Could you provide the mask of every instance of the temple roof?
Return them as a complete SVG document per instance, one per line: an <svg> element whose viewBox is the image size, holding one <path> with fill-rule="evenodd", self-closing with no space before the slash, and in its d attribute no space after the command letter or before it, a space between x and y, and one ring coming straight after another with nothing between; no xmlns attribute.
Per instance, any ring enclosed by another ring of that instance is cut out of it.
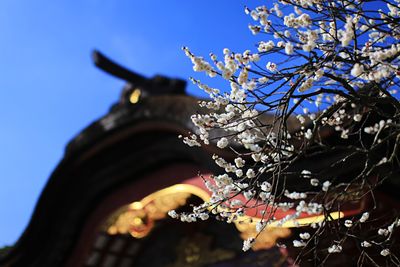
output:
<svg viewBox="0 0 400 267"><path fill-rule="evenodd" d="M130 185L144 177L150 177L155 170L162 169L175 175L177 182L197 175L199 170L206 170L211 173L218 172L211 158L211 154L218 153L228 157L234 156L231 151L220 151L213 145L200 148L189 148L178 139L178 135L196 131L189 117L193 114L204 112L197 104L199 99L185 94L185 81L159 76L149 79L126 69L114 63L97 51L93 56L97 66L111 74L127 81L119 102L113 105L110 112L87 127L69 142L63 158L49 179L40 197L28 226L13 248L0 258L0 266L30 266L45 267L64 266L73 252L84 231L84 229L99 203L121 190L121 199L113 200L118 205L127 204L123 196L130 194ZM315 164L315 160L300 161L298 167L311 169L317 165L321 168L343 156L341 150L334 153L316 154L319 164ZM345 175L356 165L351 162L346 162L336 171L341 175ZM289 121L292 132L300 128L294 118ZM334 132L328 128L324 134L326 138L334 138ZM181 171L177 174L167 168L174 166ZM264 120L271 120L271 116L265 115ZM301 184L296 183L297 188Z"/></svg>
<svg viewBox="0 0 400 267"><path fill-rule="evenodd" d="M101 68L127 81L119 102L113 105L109 113L87 127L68 143L63 158L51 175L38 201L30 221L23 234L12 249L0 257L0 266L47 266L51 267L63 265L71 254L82 233L82 229L98 203L117 190L157 169L176 164L183 164L197 166L191 171L183 171L175 176L194 177L201 168L213 168L210 155L217 151L211 147L207 150L187 148L177 136L194 130L189 116L198 110L197 99L184 93L185 81L158 76L150 79L135 74L113 63L100 54L95 52L96 64Z"/></svg>

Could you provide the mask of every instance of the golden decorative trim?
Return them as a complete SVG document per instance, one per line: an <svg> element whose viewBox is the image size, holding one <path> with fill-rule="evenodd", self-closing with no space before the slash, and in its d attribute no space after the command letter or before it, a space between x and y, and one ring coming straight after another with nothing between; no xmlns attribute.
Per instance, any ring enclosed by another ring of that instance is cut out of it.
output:
<svg viewBox="0 0 400 267"><path fill-rule="evenodd" d="M136 88L131 94L129 98L130 103L134 104L138 103L141 95L141 90L138 88Z"/></svg>
<svg viewBox="0 0 400 267"><path fill-rule="evenodd" d="M196 186L188 184L177 184L152 193L141 200L130 204L117 211L109 220L106 227L108 233L112 235L129 233L136 238L142 238L148 235L152 229L155 221L160 220L166 217L169 210L176 209L186 204L187 199L192 195L199 197L205 202L209 201L210 197L208 193L202 189ZM272 247L278 238L284 238L290 235L290 228L306 226L315 223L321 222L325 219L325 215L318 215L310 217L289 220L282 224L278 221L274 221L268 224L263 231L259 234L253 249L263 249ZM261 221L261 218L253 217L246 215L234 222L236 227L241 233L241 237L245 239L256 236L256 224ZM343 212L332 212L329 217L334 220L344 217Z"/></svg>
<svg viewBox="0 0 400 267"><path fill-rule="evenodd" d="M186 200L192 195L199 197L203 200L206 201L209 197L207 193L195 186L186 184L177 184L155 192L147 196L141 200L130 204L117 211L115 215L110 218L106 224L107 232L112 235L117 234L124 234L128 233L137 238L142 238L148 235L152 229L155 221L160 220L166 217L169 210L177 209L177 208L186 204Z"/></svg>

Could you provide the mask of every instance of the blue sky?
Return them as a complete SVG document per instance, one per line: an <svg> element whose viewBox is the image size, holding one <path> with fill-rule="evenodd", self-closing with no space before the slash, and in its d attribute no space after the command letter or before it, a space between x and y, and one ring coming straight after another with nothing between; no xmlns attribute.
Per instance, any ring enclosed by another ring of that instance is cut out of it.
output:
<svg viewBox="0 0 400 267"><path fill-rule="evenodd" d="M14 243L27 225L37 199L50 174L62 157L65 144L84 127L107 112L108 108L117 99L124 82L104 74L93 66L89 57L92 49L97 48L118 62L149 77L158 73L174 77L204 77L193 72L191 64L180 49L182 45L188 46L197 53L207 56L209 52L220 52L225 46L241 52L255 42L247 27L250 21L243 11L244 1L219 0L211 1L145 0L40 0L34 1L0 0L0 119L1 123L0 138L0 246ZM196 88L189 84L189 92L196 95ZM260 3L262 1L247 1L248 5Z"/></svg>

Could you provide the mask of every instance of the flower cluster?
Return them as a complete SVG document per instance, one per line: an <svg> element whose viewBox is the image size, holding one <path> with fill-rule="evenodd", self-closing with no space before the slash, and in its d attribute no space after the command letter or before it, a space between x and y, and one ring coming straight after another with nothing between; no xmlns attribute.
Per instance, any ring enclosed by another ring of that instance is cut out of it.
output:
<svg viewBox="0 0 400 267"><path fill-rule="evenodd" d="M261 218L256 227L258 233L273 221L279 226L289 222L296 224L304 214L325 216L323 220L310 225L318 231L330 226L330 212L341 209L341 194L353 193L354 198L346 201L359 201L387 178L388 174L381 173L375 180L369 177L381 166L393 166L400 140L400 105L396 95L400 82L400 1L392 0L386 1L385 10L372 8L375 2L382 5L381 1L361 1L282 0L254 8L246 7L245 12L253 23L248 27L253 34L260 34L262 39L256 46L255 51L248 50L235 52L224 48L220 60L216 53L211 53L209 62L186 47L182 48L196 71L204 73L211 78L220 77L227 81L227 88L213 88L194 78L192 82L209 95L210 100L199 102L204 111L191 117L197 131L184 137L184 142L190 146L214 145L218 148L233 152L231 157L213 156L214 161L221 169L221 173L204 180L211 195L210 201L194 209L193 213L180 215L171 212L171 216L186 221L208 218L210 213L227 222L235 222L246 213L247 209L257 207ZM340 218L342 231L336 233L337 240L320 250L327 254L340 253L345 249L344 243L361 225L370 222L370 210L357 217ZM376 234L385 240L378 241L362 239L359 244L362 249L378 247L382 256L393 255L387 246L398 221L391 224L378 230ZM308 247L318 235L305 232L292 242L295 247ZM303 162L318 160L325 156L338 155L322 169ZM340 166L345 166L346 161L358 159L351 177L340 174ZM249 250L255 241L254 237L244 241L243 250ZM282 218L276 220L274 213L277 209L288 213ZM324 140L328 134L334 142ZM385 146L388 151L381 152Z"/></svg>

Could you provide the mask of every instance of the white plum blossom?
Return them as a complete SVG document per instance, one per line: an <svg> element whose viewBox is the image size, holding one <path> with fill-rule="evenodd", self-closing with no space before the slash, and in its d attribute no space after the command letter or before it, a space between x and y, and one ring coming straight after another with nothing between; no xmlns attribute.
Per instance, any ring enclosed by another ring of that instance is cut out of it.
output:
<svg viewBox="0 0 400 267"><path fill-rule="evenodd" d="M217 142L217 146L220 148L224 148L228 145L228 141L227 138L224 137L222 138Z"/></svg>
<svg viewBox="0 0 400 267"><path fill-rule="evenodd" d="M197 137L196 135L192 135L189 137L184 137L183 140L184 143L192 147L195 146L199 146L200 148L201 144L197 141Z"/></svg>
<svg viewBox="0 0 400 267"><path fill-rule="evenodd" d="M330 187L331 183L330 181L325 181L322 185L322 191L326 191L324 192L328 191L329 187Z"/></svg>
<svg viewBox="0 0 400 267"><path fill-rule="evenodd" d="M245 191L243 194L244 197L248 200L252 199L254 197L255 193L254 191L248 190L249 191Z"/></svg>
<svg viewBox="0 0 400 267"><path fill-rule="evenodd" d="M242 249L243 251L247 251L254 245L255 241L255 238L250 238L246 239L243 243L243 247Z"/></svg>
<svg viewBox="0 0 400 267"><path fill-rule="evenodd" d="M305 27L309 26L312 22L311 18L308 14L304 13L297 17L292 13L289 15L284 17L284 25L290 28L294 28Z"/></svg>
<svg viewBox="0 0 400 267"><path fill-rule="evenodd" d="M362 224L363 223L366 222L369 218L369 212L364 212L359 220Z"/></svg>
<svg viewBox="0 0 400 267"><path fill-rule="evenodd" d="M259 43L258 47L258 51L261 52L265 52L269 51L275 47L275 43L271 40L267 42L263 42L263 41Z"/></svg>
<svg viewBox="0 0 400 267"><path fill-rule="evenodd" d="M357 114L353 116L354 121L359 122L361 121L362 117L362 115L361 114Z"/></svg>
<svg viewBox="0 0 400 267"><path fill-rule="evenodd" d="M304 92L310 89L313 85L313 81L312 79L308 79L304 81L298 89L299 92Z"/></svg>
<svg viewBox="0 0 400 267"><path fill-rule="evenodd" d="M344 225L346 225L344 226L348 228L352 227L353 223L351 220L345 220Z"/></svg>
<svg viewBox="0 0 400 267"><path fill-rule="evenodd" d="M300 238L305 240L310 239L311 235L307 232L303 233L301 233L299 234Z"/></svg>
<svg viewBox="0 0 400 267"><path fill-rule="evenodd" d="M293 246L296 247L302 247L306 246L306 242L305 242L301 240L293 240Z"/></svg>
<svg viewBox="0 0 400 267"><path fill-rule="evenodd" d="M178 218L179 217L178 213L174 210L170 210L169 212L168 210L168 215L173 218Z"/></svg>
<svg viewBox="0 0 400 267"><path fill-rule="evenodd" d="M269 71L274 72L277 70L277 66L276 64L272 62L268 62L266 66L266 67Z"/></svg>
<svg viewBox="0 0 400 267"><path fill-rule="evenodd" d="M347 46L351 42L354 37L354 26L353 19L350 15L346 18L345 29L342 33L341 42L343 47Z"/></svg>
<svg viewBox="0 0 400 267"><path fill-rule="evenodd" d="M385 257L389 255L390 255L390 250L388 249L384 249L380 252L380 256L381 255Z"/></svg>
<svg viewBox="0 0 400 267"><path fill-rule="evenodd" d="M203 213L199 213L198 216L201 220L207 220L209 218L209 214L204 212Z"/></svg>
<svg viewBox="0 0 400 267"><path fill-rule="evenodd" d="M370 242L366 241L364 241L361 243L361 247L363 247L367 248L372 246Z"/></svg>
<svg viewBox="0 0 400 267"><path fill-rule="evenodd" d="M315 178L311 178L313 179L310 179L310 184L313 186L318 186L319 184L319 180Z"/></svg>
<svg viewBox="0 0 400 267"><path fill-rule="evenodd" d="M312 137L312 133L311 129L307 129L307 131L305 133L305 138L307 139L311 139Z"/></svg>
<svg viewBox="0 0 400 267"><path fill-rule="evenodd" d="M364 69L363 65L362 65L358 63L356 63L353 67L351 71L351 75L355 77L357 77L364 73Z"/></svg>
<svg viewBox="0 0 400 267"><path fill-rule="evenodd" d="M251 168L247 170L246 175L248 178L254 178L256 175L253 169L252 170Z"/></svg>
<svg viewBox="0 0 400 267"><path fill-rule="evenodd" d="M268 82L269 79L267 77L263 76L263 77L258 78L258 80L257 80L259 84L263 84Z"/></svg>
<svg viewBox="0 0 400 267"><path fill-rule="evenodd" d="M381 165L388 162L388 161L387 157L383 157L377 164L377 165Z"/></svg>
<svg viewBox="0 0 400 267"><path fill-rule="evenodd" d="M384 223L380 229L374 227L372 236L356 235L373 221L373 207L365 206L362 214L347 215L345 203L354 203L370 193L388 177L389 169L397 164L395 148L400 131L400 119L398 88L400 80L400 0L389 0L378 11L359 1L284 0L264 2L262 6L244 7L249 21L248 29L257 36L258 44L251 43L252 49L237 50L226 48L218 53L211 52L207 60L184 47L183 51L192 63L194 71L204 73L211 78L220 78L226 84L215 88L205 84L196 78L190 80L210 98L199 100L199 108L191 118L191 132L181 137L186 145L199 147L205 145L207 149L224 149L222 156L214 155L213 159L221 171L204 179L206 187L211 195L210 200L194 208L192 213L168 212L171 217L187 222L193 222L215 216L229 223L238 223L238 218L243 217L249 209L256 208L258 216L254 221L257 234L265 230L271 221L279 226L289 223L300 227L299 219L305 214L321 218L319 222L310 223L310 233L301 233L298 240L293 240L293 246L301 248L315 245L309 240L321 238L316 231L328 229L334 225L341 226L333 245L323 251L330 253L341 253L346 239L356 238L363 250L377 250L375 255L389 256L396 251L389 251L394 229L400 225L400 220ZM255 236L244 241L243 250L249 250L256 241ZM336 175L344 165L350 175ZM276 220L274 213L278 211L284 214ZM367 175L377 172L379 176L372 179ZM319 164L325 156L329 164ZM363 170L356 170L356 165L365 166ZM335 219L338 223L327 223ZM360 161L355 164L348 161ZM371 162L366 160L371 156Z"/></svg>
<svg viewBox="0 0 400 267"><path fill-rule="evenodd" d="M328 248L328 253L340 253L342 250L342 246L338 245L339 244L335 244L331 246Z"/></svg>
<svg viewBox="0 0 400 267"><path fill-rule="evenodd" d="M287 189L285 192L285 196L291 199L303 199L307 198L307 194L303 192L289 192Z"/></svg>
<svg viewBox="0 0 400 267"><path fill-rule="evenodd" d="M265 181L261 184L261 190L268 192L271 191L272 187L272 186L269 182Z"/></svg>
<svg viewBox="0 0 400 267"><path fill-rule="evenodd" d="M231 202L231 206L234 207L240 207L244 204L243 203L242 201L237 199L233 199Z"/></svg>
<svg viewBox="0 0 400 267"><path fill-rule="evenodd" d="M239 169L238 168L235 172L235 173L237 177L242 177L243 175L243 170Z"/></svg>
<svg viewBox="0 0 400 267"><path fill-rule="evenodd" d="M288 56L289 55L293 54L294 48L293 44L289 42L285 44L285 52Z"/></svg>
<svg viewBox="0 0 400 267"><path fill-rule="evenodd" d="M260 221L256 223L256 232L258 233L262 231L265 227L267 224L265 221Z"/></svg>
<svg viewBox="0 0 400 267"><path fill-rule="evenodd" d="M386 229L379 228L381 229L378 230L378 234L380 235L387 236L389 233L390 232Z"/></svg>

